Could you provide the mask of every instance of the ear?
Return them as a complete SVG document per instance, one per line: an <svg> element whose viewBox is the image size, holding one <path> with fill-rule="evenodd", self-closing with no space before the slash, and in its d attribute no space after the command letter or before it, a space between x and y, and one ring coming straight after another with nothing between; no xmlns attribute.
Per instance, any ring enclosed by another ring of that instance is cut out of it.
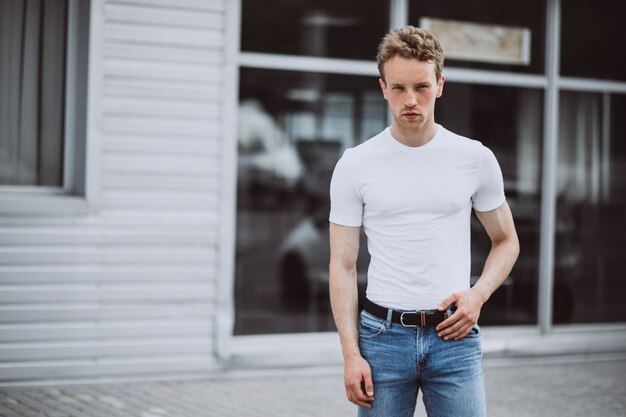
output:
<svg viewBox="0 0 626 417"><path fill-rule="evenodd" d="M441 74L440 78L437 84L437 93L436 97L438 98L442 96L444 83L445 82L445 78L443 74Z"/></svg>
<svg viewBox="0 0 626 417"><path fill-rule="evenodd" d="M387 96L386 85L385 81L381 78L379 78L379 84L383 94L384 99L386 100L388 99Z"/></svg>

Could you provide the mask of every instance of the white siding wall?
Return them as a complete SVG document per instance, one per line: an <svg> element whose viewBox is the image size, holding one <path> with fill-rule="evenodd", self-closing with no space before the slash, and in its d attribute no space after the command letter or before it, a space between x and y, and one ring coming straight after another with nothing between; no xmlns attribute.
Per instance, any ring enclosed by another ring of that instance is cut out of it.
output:
<svg viewBox="0 0 626 417"><path fill-rule="evenodd" d="M92 50L89 97L91 116L88 137L87 180L88 211L85 215L0 217L0 382L86 377L91 378L135 375L196 372L214 368L219 364L216 353L220 207L223 136L223 94L226 0L92 0Z"/></svg>

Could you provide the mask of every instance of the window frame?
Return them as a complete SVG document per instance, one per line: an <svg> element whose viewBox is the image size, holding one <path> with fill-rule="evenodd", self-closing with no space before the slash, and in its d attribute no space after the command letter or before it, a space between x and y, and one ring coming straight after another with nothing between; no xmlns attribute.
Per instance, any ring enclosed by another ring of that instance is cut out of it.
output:
<svg viewBox="0 0 626 417"><path fill-rule="evenodd" d="M67 32L66 41L64 105L63 162L63 182L61 186L16 185L0 185L0 216L14 217L37 216L77 215L86 213L88 209L86 196L87 138L88 100L89 96L88 79L92 78L90 73L93 66L90 62L90 51L94 45L90 32L93 13L91 1L68 0Z"/></svg>
<svg viewBox="0 0 626 417"><path fill-rule="evenodd" d="M557 174L551 167L558 143L558 120L559 92L564 90L609 93L626 93L626 82L562 76L559 71L560 20L561 0L546 0L545 71L540 74L531 74L449 67L445 67L446 82L538 88L544 90L544 143L541 179L542 185L540 255L537 324L530 325L495 326L490 332L493 337L505 342L508 338L559 332L564 329L585 330L590 326L576 324L554 325L552 321L552 304L555 219L556 200L553 192ZM235 364L263 363L267 356L276 357L277 346L292 346L284 349L287 356L294 352L301 352L315 343L315 353L325 357L319 360L320 364L341 363L336 334L330 332L234 336L235 313L234 285L236 198L236 181L232 175L225 175L222 184L226 197L222 201L225 216L221 233L222 252L221 261L220 302L217 337L219 357ZM377 75L375 62L353 61L331 58L278 55L241 51L239 41L241 26L241 0L235 0L228 5L227 55L226 76L227 101L225 121L227 137L224 159L228 174L236 175L237 155L236 145L238 116L237 107L239 92L239 69L244 67L302 71L300 70L359 75ZM390 0L390 28L409 24L409 0ZM311 365L311 357L306 355L304 361L285 356L284 361L302 365L303 361ZM593 324L594 329L613 329L624 324ZM326 343L333 340L335 344Z"/></svg>

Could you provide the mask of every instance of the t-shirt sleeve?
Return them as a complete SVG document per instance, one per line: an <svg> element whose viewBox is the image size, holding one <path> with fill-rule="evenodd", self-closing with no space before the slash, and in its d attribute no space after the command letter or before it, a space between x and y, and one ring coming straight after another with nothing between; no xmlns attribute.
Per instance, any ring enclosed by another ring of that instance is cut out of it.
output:
<svg viewBox="0 0 626 417"><path fill-rule="evenodd" d="M330 212L329 221L340 225L356 227L360 226L362 222L363 208L363 204L361 199L352 180L352 176L350 170L350 151L348 148L337 163L332 176L330 186Z"/></svg>
<svg viewBox="0 0 626 417"><path fill-rule="evenodd" d="M503 179L502 172L495 156L491 150L483 146L481 150L482 155L478 169L478 183L477 188L472 197L472 204L474 209L481 212L493 210L497 208L504 203L505 199Z"/></svg>

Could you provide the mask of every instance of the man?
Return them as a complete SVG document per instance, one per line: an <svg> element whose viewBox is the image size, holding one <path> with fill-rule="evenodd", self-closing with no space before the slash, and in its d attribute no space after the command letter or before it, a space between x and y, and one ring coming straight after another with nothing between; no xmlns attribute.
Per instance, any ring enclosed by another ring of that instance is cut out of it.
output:
<svg viewBox="0 0 626 417"><path fill-rule="evenodd" d="M332 310L339 333L345 365L345 386L348 399L359 406L359 416L413 416L418 389L422 390L425 408L430 417L485 416L485 401L478 319L482 306L508 275L518 255L519 246L511 213L504 196L502 174L493 153L479 142L456 135L434 122L434 107L443 90L443 52L437 39L428 31L408 26L389 32L380 44L378 52L379 83L393 118L391 127L360 145L346 151L336 166L331 183L330 246L330 289ZM470 290L470 218L473 207L491 240L492 247L479 280ZM361 225L365 229L371 259L364 311L357 312L356 262Z"/></svg>

